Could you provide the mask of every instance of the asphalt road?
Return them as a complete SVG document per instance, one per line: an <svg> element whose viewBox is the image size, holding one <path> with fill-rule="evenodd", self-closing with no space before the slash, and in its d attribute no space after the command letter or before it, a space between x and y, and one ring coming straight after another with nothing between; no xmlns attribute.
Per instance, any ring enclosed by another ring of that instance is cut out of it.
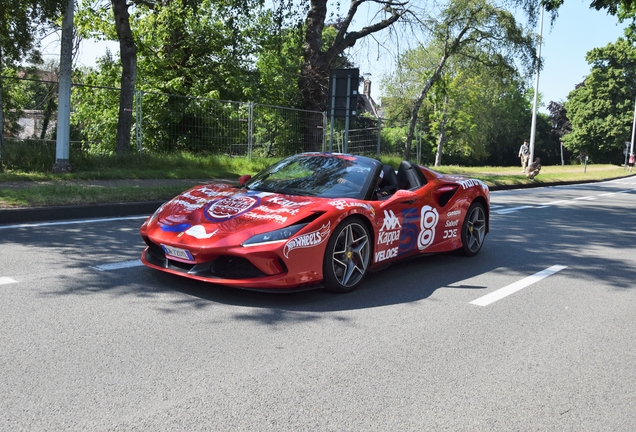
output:
<svg viewBox="0 0 636 432"><path fill-rule="evenodd" d="M143 246L137 231L143 219L68 221L57 224L0 225L0 431L68 430L371 431L467 431L486 430L599 431L636 430L636 232L636 178L584 185L492 192L492 228L482 252L472 259L446 253L397 264L368 278L359 290L339 296L319 290L278 296L216 287L148 270L137 262Z"/></svg>

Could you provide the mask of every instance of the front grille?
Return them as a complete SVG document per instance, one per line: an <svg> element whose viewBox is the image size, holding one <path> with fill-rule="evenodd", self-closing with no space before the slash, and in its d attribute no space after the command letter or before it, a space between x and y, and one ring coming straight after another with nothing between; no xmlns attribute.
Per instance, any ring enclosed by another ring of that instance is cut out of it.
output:
<svg viewBox="0 0 636 432"><path fill-rule="evenodd" d="M267 275L254 266L250 261L244 258L231 256L222 256L211 262L210 271L214 276L230 279L246 279L263 277Z"/></svg>
<svg viewBox="0 0 636 432"><path fill-rule="evenodd" d="M154 258L158 260L163 260L166 258L164 250L158 245L152 242L147 242L149 243L148 252Z"/></svg>
<svg viewBox="0 0 636 432"><path fill-rule="evenodd" d="M182 273L187 273L199 276L208 277L214 277L228 279L249 279L269 276L256 267L246 258L231 256L220 256L214 260L196 264L180 262L167 257L162 248L158 245L148 240L148 249L146 254L146 258L149 263L165 268Z"/></svg>
<svg viewBox="0 0 636 432"><path fill-rule="evenodd" d="M178 271L189 272L196 266L193 264L185 263L170 259L166 261L168 261L167 268Z"/></svg>

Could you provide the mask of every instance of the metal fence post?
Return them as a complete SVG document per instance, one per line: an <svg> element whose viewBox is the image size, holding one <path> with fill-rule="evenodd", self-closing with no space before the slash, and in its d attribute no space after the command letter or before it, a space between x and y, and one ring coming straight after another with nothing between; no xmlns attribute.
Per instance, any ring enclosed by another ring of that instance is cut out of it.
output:
<svg viewBox="0 0 636 432"><path fill-rule="evenodd" d="M378 117L377 122L377 155L378 159L380 157L381 145L381 129L382 119Z"/></svg>
<svg viewBox="0 0 636 432"><path fill-rule="evenodd" d="M248 102L248 160L251 160L252 156L253 142L253 136L254 114L254 102Z"/></svg>
<svg viewBox="0 0 636 432"><path fill-rule="evenodd" d="M138 153L141 153L143 148L143 140L142 136L143 134L142 125L143 109L142 111L143 97L143 90L135 90L137 102L136 105L136 114L135 131L136 135L137 149Z"/></svg>

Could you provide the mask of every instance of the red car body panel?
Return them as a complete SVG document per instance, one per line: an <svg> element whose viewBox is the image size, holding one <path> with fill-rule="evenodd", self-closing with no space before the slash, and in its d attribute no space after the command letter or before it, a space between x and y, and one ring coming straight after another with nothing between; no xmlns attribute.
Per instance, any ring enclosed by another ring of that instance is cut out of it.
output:
<svg viewBox="0 0 636 432"><path fill-rule="evenodd" d="M473 202L479 201L489 214L489 188L481 181L454 176L446 176L417 165L427 184L410 190L400 190L386 199L324 198L248 190L226 184L209 184L192 188L160 207L141 227L140 234L148 246L141 255L142 262L150 268L198 280L242 288L264 290L285 290L319 286L323 279L323 265L329 236L343 220L356 217L367 226L373 242L370 270L409 256L450 251L462 247L461 230L466 213ZM291 236L278 241L267 241L245 244L256 236L294 226L299 223L307 224Z"/></svg>

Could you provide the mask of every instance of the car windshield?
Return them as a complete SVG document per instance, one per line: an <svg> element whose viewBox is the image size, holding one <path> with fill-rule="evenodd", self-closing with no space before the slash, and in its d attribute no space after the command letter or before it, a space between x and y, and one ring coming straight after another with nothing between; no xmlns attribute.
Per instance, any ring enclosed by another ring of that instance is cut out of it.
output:
<svg viewBox="0 0 636 432"><path fill-rule="evenodd" d="M372 176L376 169L376 162L371 159L351 156L323 154L303 154L286 158L273 165L256 175L246 184L246 188L250 190L298 195L304 195L329 198L339 197L346 198L362 198L368 189Z"/></svg>

